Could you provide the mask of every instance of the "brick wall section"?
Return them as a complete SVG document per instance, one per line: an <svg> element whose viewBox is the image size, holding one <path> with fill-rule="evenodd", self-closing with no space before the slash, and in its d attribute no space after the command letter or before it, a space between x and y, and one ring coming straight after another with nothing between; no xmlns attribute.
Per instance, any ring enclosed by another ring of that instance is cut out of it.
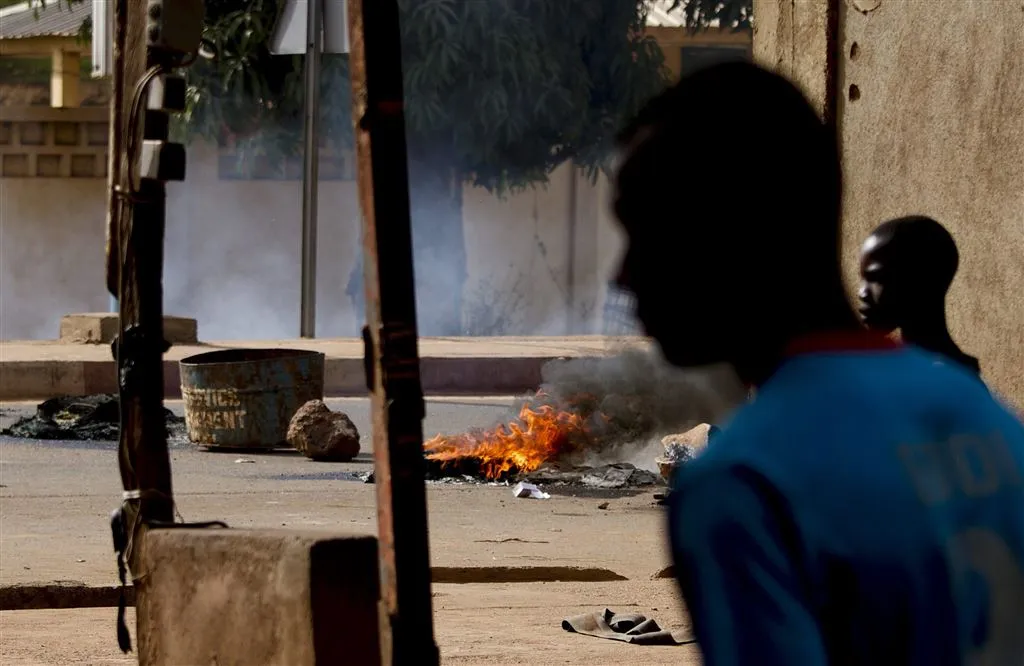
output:
<svg viewBox="0 0 1024 666"><path fill-rule="evenodd" d="M38 107L6 107L0 110L0 178L105 178L107 173L108 113L106 109L75 108L71 109L53 109Z"/></svg>

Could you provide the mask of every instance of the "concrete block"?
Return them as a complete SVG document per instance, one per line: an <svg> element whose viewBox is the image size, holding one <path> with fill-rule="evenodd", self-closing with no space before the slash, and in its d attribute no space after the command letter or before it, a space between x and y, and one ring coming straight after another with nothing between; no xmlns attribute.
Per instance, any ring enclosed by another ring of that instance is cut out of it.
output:
<svg viewBox="0 0 1024 666"><path fill-rule="evenodd" d="M324 533L176 528L150 531L145 535L140 559L142 570L137 586L138 655L141 666L195 665L240 666L262 665L307 666L348 663L373 666L381 663L379 576L376 538L365 536L332 536Z"/></svg>
<svg viewBox="0 0 1024 666"><path fill-rule="evenodd" d="M108 344L112 342L118 331L118 317L116 313L85 313L65 315L62 319L60 326L60 341L67 343L93 343ZM164 316L164 337L172 344L197 344L197 323L195 319L171 316Z"/></svg>

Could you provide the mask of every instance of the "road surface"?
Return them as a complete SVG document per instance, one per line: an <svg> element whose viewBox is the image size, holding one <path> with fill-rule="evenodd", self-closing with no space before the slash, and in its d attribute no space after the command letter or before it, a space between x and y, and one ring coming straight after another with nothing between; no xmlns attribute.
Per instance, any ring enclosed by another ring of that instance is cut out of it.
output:
<svg viewBox="0 0 1024 666"><path fill-rule="evenodd" d="M671 581L652 579L669 562L664 547L663 516L653 499L654 489L606 492L602 497L565 488L547 500L515 499L507 485L431 484L428 489L432 565L436 567L503 567L564 566L611 570L628 581L593 583L435 584L436 625L445 663L490 664L699 663L696 647L649 648L569 634L559 628L563 616L606 608L648 613L670 628L687 622ZM50 442L2 438L0 448L0 585L77 581L92 585L111 585L117 580L107 520L121 493L113 442ZM374 486L360 482L354 473L372 469L368 402L361 398L328 401L328 405L349 414L362 434L364 451L351 463L315 463L293 453L260 454L208 453L181 442L171 449L175 493L180 512L186 520L225 520L231 527L288 528L374 534L376 530ZM113 609L0 612L0 663L11 664L133 663L119 654L113 637ZM504 420L518 404L512 396L489 399L431 399L424 433L451 433ZM0 405L0 426L32 410L33 405Z"/></svg>

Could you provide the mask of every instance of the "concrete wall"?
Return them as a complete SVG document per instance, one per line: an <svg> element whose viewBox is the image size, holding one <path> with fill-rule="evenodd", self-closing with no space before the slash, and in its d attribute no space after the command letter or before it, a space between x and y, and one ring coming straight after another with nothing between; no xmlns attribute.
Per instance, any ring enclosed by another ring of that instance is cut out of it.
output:
<svg viewBox="0 0 1024 666"><path fill-rule="evenodd" d="M891 216L918 213L934 216L951 230L961 250L961 268L948 302L952 334L969 353L979 356L987 382L1019 407L1024 409L1024 1L967 0L891 1L864 3L860 5L878 7L866 13L847 8L841 13L840 122L846 176L845 235L848 273L854 275L857 246L876 224Z"/></svg>
<svg viewBox="0 0 1024 666"><path fill-rule="evenodd" d="M1024 410L1024 224L1024 2L980 0L755 0L754 54L759 61L795 79L821 109L836 108L846 176L844 250L847 273L852 285L856 279L856 256L860 243L873 227L891 216L916 213L931 215L948 227L961 247L962 265L948 304L952 333L968 352L980 357L986 381L1018 409ZM830 44L835 44L836 99L828 99L830 79ZM830 12L837 12L835 23L829 21Z"/></svg>
<svg viewBox="0 0 1024 666"><path fill-rule="evenodd" d="M829 92L830 74L829 51L832 40L829 33L830 20L836 0L753 0L755 20L753 34L753 55L757 62L786 76L797 84L823 116L829 107Z"/></svg>
<svg viewBox="0 0 1024 666"><path fill-rule="evenodd" d="M188 181L170 184L166 249L165 301L168 314L197 317L202 339L296 337L299 315L301 184L296 180L223 180L218 174L219 151L213 146L191 146ZM552 174L550 184L500 198L475 188L466 187L464 213L470 277L466 289L466 315L509 334L565 333L567 325L567 282L570 266L577 285L573 306L577 316L577 334L597 330L602 293L621 241L611 223L605 179L594 185L578 176L574 232L570 223L571 169L564 167ZM90 178L42 178L30 167L28 177L0 177L0 339L56 337L61 314L105 310L109 302L104 286L104 226L106 181L99 172ZM358 248L359 213L354 181L332 180L321 183L318 273L318 336L356 336L360 326L344 293ZM69 156L75 148L49 143L30 150ZM12 144L0 145L0 160L25 148ZM5 126L16 144L19 127ZM95 113L81 108L74 113Z"/></svg>

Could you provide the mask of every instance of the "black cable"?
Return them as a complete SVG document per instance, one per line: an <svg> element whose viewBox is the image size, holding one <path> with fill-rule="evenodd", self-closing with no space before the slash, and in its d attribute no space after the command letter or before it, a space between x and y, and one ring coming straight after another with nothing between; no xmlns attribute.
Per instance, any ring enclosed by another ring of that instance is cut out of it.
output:
<svg viewBox="0 0 1024 666"><path fill-rule="evenodd" d="M169 72L172 67L157 65L148 69L134 86L128 121L122 129L121 145L125 147L127 188L115 183L115 210L111 212L118 231L118 282L117 286L119 309L124 302L126 288L125 270L133 233L133 209L140 189L136 179L138 140L140 117L149 85L156 77ZM126 623L128 567L126 561L130 543L135 533L139 516L135 514L136 523L130 526L125 523L127 498L139 495L140 490L126 491L122 506L112 514L111 522L120 588L117 616L117 637L119 648L126 654L132 651L131 635ZM124 396L122 370L124 325L119 311L119 335L113 349L117 367L120 416L120 429L124 430ZM119 465L134 476L134 467L131 452L122 449L123 441L119 441ZM187 67L197 60L198 52L183 58L178 66ZM193 523L197 527L228 526L222 522L215 521L208 523Z"/></svg>
<svg viewBox="0 0 1024 666"><path fill-rule="evenodd" d="M168 71L163 65L157 65L148 69L136 85L134 92L127 125L128 133L126 140L129 167L128 176L131 195L137 194L138 185L135 181L135 163L138 156L136 152L138 147L137 142L139 118L148 87L152 80Z"/></svg>

